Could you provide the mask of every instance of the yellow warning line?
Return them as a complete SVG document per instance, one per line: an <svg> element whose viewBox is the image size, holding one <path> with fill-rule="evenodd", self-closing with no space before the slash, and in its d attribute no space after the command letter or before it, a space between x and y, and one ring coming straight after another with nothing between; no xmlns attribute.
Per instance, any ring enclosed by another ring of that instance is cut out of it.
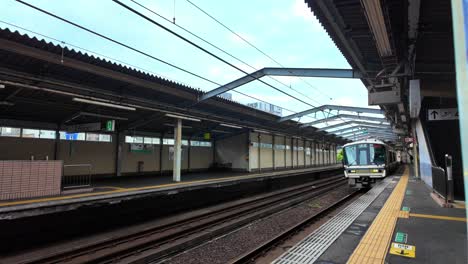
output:
<svg viewBox="0 0 468 264"><path fill-rule="evenodd" d="M467 222L467 218L461 217L454 217L438 215L419 214L414 213L410 213L409 216L412 217L427 218L432 219L447 220L454 221L458 221Z"/></svg>
<svg viewBox="0 0 468 264"><path fill-rule="evenodd" d="M28 204L34 203L56 201L63 200L104 195L120 193L153 189L157 189L161 188L179 186L188 185L196 183L221 182L232 181L240 179L244 179L253 178L264 176L273 176L280 175L286 171L281 172L259 173L254 174L250 174L241 176L229 177L207 179L183 182L149 186L130 188L124 188L108 191L97 192L89 193L76 194L72 195L60 196L44 198L33 199L10 202L0 203L0 207ZM310 170L315 171L310 169L299 169L288 171L286 172L301 172ZM327 168L332 166L324 167L322 168Z"/></svg>
<svg viewBox="0 0 468 264"><path fill-rule="evenodd" d="M400 210L404 197L406 188L408 183L408 168L405 168L405 170L397 185L381 210L347 262L351 264L384 263L398 217L401 215Z"/></svg>

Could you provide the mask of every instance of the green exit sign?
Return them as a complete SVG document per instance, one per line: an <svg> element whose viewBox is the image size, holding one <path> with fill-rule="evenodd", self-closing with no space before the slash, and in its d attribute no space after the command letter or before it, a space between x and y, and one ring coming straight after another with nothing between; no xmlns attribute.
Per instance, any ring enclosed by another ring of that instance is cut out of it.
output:
<svg viewBox="0 0 468 264"><path fill-rule="evenodd" d="M113 132L115 129L115 120L108 120L107 122L106 120L105 130L111 132Z"/></svg>

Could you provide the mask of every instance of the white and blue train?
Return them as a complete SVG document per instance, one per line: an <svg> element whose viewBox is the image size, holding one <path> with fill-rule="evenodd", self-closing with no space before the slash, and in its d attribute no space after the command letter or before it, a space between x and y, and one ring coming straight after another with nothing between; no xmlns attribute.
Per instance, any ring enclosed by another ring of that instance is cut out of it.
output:
<svg viewBox="0 0 468 264"><path fill-rule="evenodd" d="M348 178L348 185L355 188L370 188L375 184L377 180L382 179L391 173L398 167L398 163L396 153L390 146L380 140L372 139L368 139L349 143L343 146L343 161L345 178Z"/></svg>

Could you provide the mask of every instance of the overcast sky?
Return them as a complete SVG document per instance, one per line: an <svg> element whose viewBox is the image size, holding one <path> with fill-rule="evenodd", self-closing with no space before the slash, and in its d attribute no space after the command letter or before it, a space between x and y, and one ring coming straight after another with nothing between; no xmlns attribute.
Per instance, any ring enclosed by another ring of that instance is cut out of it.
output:
<svg viewBox="0 0 468 264"><path fill-rule="evenodd" d="M286 67L351 68L303 0L238 0L234 1L190 0L218 19ZM242 76L241 72L204 53L118 5L110 0L82 0L78 1L64 0L26 0L32 4L132 46L171 63L219 83L224 84ZM144 56L100 38L50 17L12 0L1 0L2 16L0 26L18 30L29 35L34 35L29 32L15 28L4 23L8 22L76 46L104 55L160 76L206 91L216 88L216 85L187 74ZM265 67L279 67L276 63L250 46L202 13L185 0L137 0L171 21L175 15L176 23L220 47L258 69ZM278 78L282 82L306 95L302 95L268 78L262 78L267 82L315 106L325 104L337 104L355 106L367 106L367 91L360 80L313 78L299 79L301 78ZM255 81L236 90L262 99L271 103L297 112L311 107L284 95L259 82ZM122 1L209 50L248 72L253 72L253 69L233 59L196 39L155 15L148 12L128 0ZM243 103L256 101L233 92L234 100ZM283 114L291 114L287 110Z"/></svg>

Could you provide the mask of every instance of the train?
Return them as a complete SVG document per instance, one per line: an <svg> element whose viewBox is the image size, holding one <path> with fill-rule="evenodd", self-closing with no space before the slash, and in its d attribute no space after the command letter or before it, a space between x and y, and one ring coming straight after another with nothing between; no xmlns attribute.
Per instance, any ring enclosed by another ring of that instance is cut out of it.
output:
<svg viewBox="0 0 468 264"><path fill-rule="evenodd" d="M350 187L362 189L367 188L371 188L377 181L382 179L394 172L398 167L399 163L397 159L397 153L393 148L382 141L375 139L367 139L365 140L349 143L343 146L343 157L344 175L348 180L348 184Z"/></svg>

